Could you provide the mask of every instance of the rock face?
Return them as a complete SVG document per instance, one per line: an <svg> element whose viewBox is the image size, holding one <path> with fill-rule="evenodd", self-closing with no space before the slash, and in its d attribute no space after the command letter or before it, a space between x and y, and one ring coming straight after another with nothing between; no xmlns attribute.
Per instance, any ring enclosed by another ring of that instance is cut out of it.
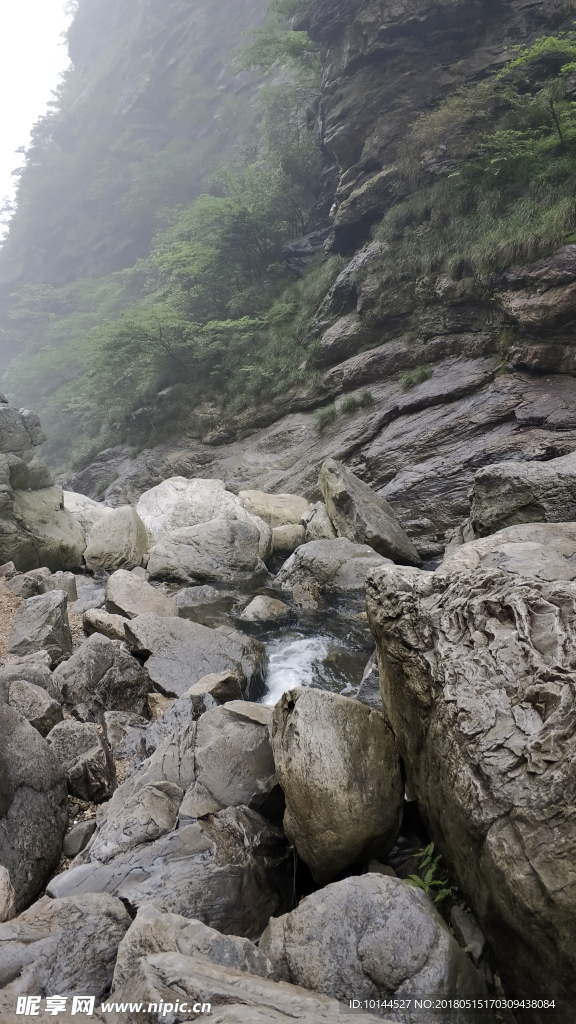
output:
<svg viewBox="0 0 576 1024"><path fill-rule="evenodd" d="M111 984L118 947L130 924L130 918L122 903L113 897L98 894L55 900L44 897L13 921L0 925L0 968L1 1008L13 1013L17 997L24 990L44 997L59 993L90 993L100 1000L108 993Z"/></svg>
<svg viewBox="0 0 576 1024"><path fill-rule="evenodd" d="M351 992L359 1001L401 998L406 995L442 1000L456 992L464 998L480 997L484 991L482 979L424 893L402 880L371 873L332 884L308 897L291 913L271 920L258 946L270 960L281 979L348 1002ZM468 1023L470 1013L448 1010L444 1014L433 1011L406 1012L397 1017L407 1024ZM385 1016L387 1011L375 1009L376 1016Z"/></svg>
<svg viewBox="0 0 576 1024"><path fill-rule="evenodd" d="M334 594L344 591L362 591L366 577L371 570L387 561L367 545L356 544L345 538L339 538L334 540L315 541L302 545L288 560L277 575L276 582L285 590L291 590L297 585L308 587L313 586L321 592Z"/></svg>
<svg viewBox="0 0 576 1024"><path fill-rule="evenodd" d="M8 870L16 894L17 908L22 909L38 894L58 862L68 821L66 784L62 767L45 740L19 713L0 701L0 864Z"/></svg>
<svg viewBox="0 0 576 1024"><path fill-rule="evenodd" d="M370 487L339 463L331 458L322 465L319 478L329 517L339 536L361 544L367 544L380 554L394 561L419 565L420 556L400 525L390 505Z"/></svg>
<svg viewBox="0 0 576 1024"><path fill-rule="evenodd" d="M147 694L152 687L147 670L131 655L123 644L95 633L85 641L72 657L57 669L54 679L60 690L64 703L74 709L75 716L82 721L98 721L102 713L109 710L116 710L141 715L146 707Z"/></svg>
<svg viewBox="0 0 576 1024"><path fill-rule="evenodd" d="M57 665L72 653L72 642L67 611L68 596L62 591L58 590L53 592L35 597L23 602L16 613L8 646L8 653L17 657L22 657L42 651L47 651L52 665Z"/></svg>
<svg viewBox="0 0 576 1024"><path fill-rule="evenodd" d="M459 883L493 947L505 985L519 997L545 995L569 1006L575 995L576 961L576 894L572 882L576 844L576 814L573 803L564 797L574 789L574 730L576 642L576 585L571 582L521 578L494 567L448 573L443 565L436 573L385 567L369 577L367 602L370 623L377 640L382 671L382 698L406 769L408 785L428 819L435 842L453 866Z"/></svg>
<svg viewBox="0 0 576 1024"><path fill-rule="evenodd" d="M522 523L559 522L574 522L576 518L576 453L541 463L502 462L485 468L476 473L470 519L471 524L477 536L484 537L506 527Z"/></svg>
<svg viewBox="0 0 576 1024"><path fill-rule="evenodd" d="M150 613L163 617L178 616L178 610L174 603L160 591L154 588L144 580L125 570L120 570L113 573L106 584L106 608L109 613L123 616L131 620L139 615Z"/></svg>
<svg viewBox="0 0 576 1024"><path fill-rule="evenodd" d="M102 740L94 723L83 723L68 719L53 728L48 738L49 743L65 771L68 788L71 795L89 802L100 803L111 798L116 782L112 756L107 744Z"/></svg>
<svg viewBox="0 0 576 1024"><path fill-rule="evenodd" d="M257 700L264 692L264 678L267 667L267 653L263 644L230 628L211 629L194 622L177 619L162 619L150 613L132 620L126 627L127 640L133 651L150 656L146 667L151 680L166 695L181 696L206 675L226 671L236 673L246 699Z"/></svg>
<svg viewBox="0 0 576 1024"><path fill-rule="evenodd" d="M142 559L148 548L148 538L146 529L136 511L130 505L112 510L110 514L98 519L90 531L84 556L88 568L97 574L122 570L130 570L141 565Z"/></svg>
<svg viewBox="0 0 576 1024"><path fill-rule="evenodd" d="M331 880L355 861L367 862L376 856L384 856L395 843L400 827L403 799L403 786L398 755L391 730L379 714L348 698L313 689L302 689L286 692L274 709L271 739L277 775L286 797L285 830L301 857L310 866L315 881L323 883Z"/></svg>
<svg viewBox="0 0 576 1024"><path fill-rule="evenodd" d="M226 936L194 919L190 920L174 914L160 913L153 906L147 905L141 908L120 946L114 975L114 990L118 989L129 979L135 968L139 957L168 952L177 952L187 956L204 955L212 962L242 972L265 978L273 976L274 970L270 962L250 940L233 936Z"/></svg>
<svg viewBox="0 0 576 1024"><path fill-rule="evenodd" d="M448 552L442 566L442 572L467 572L475 568L499 568L518 576L534 577L550 581L576 579L576 524L569 523L543 524L523 524L505 529L488 537L469 542Z"/></svg>

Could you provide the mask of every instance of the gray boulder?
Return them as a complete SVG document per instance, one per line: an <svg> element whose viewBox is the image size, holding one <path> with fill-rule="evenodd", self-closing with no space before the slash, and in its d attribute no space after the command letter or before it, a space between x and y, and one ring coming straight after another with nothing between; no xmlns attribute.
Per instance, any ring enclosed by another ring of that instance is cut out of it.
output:
<svg viewBox="0 0 576 1024"><path fill-rule="evenodd" d="M499 568L513 575L523 577L533 577L546 581L562 580L569 581L576 579L576 523L562 523L554 524L539 523L520 525L506 528L493 535L466 543L447 552L439 571L443 573L460 572L468 573L478 567L486 569Z"/></svg>
<svg viewBox="0 0 576 1024"><path fill-rule="evenodd" d="M367 544L379 553L397 562L419 565L421 557L401 526L390 505L369 486L335 460L329 459L324 462L320 472L319 481L326 504L329 517L339 536L361 544Z"/></svg>
<svg viewBox="0 0 576 1024"><path fill-rule="evenodd" d="M55 898L91 892L107 892L129 902L134 909L152 902L157 909L199 919L222 932L253 938L259 937L272 914L281 913L290 906L292 895L293 859L281 830L271 825L258 813L247 808L231 808L179 827L154 838L152 833L168 825L178 786L159 783L145 793L140 813L135 805L130 810L130 822L136 823L141 813L141 844L110 858L103 844L97 845L101 828L77 860L82 862L51 880L47 892ZM94 847L107 860L89 859ZM152 834L145 833L147 820Z"/></svg>
<svg viewBox="0 0 576 1024"><path fill-rule="evenodd" d="M45 689L23 680L14 680L10 685L8 699L9 705L30 722L33 727L44 737L63 719L62 709L60 703L49 695Z"/></svg>
<svg viewBox="0 0 576 1024"><path fill-rule="evenodd" d="M53 571L74 569L80 567L85 546L84 534L79 524L64 507L62 493L60 487L49 487L34 491L16 490L10 492L0 514L0 561L12 560L20 571L24 572L44 564Z"/></svg>
<svg viewBox="0 0 576 1024"><path fill-rule="evenodd" d="M267 654L264 645L258 641L230 628L211 629L194 622L178 619L163 619L151 613L135 618L125 626L128 645L137 653L150 656L146 665L151 681L166 695L181 696L206 675L226 671L236 673L244 694L247 699L258 700L266 690L264 680L267 668Z"/></svg>
<svg viewBox="0 0 576 1024"><path fill-rule="evenodd" d="M92 529L99 521L113 512L113 509L82 494L64 490L63 495L65 507L79 523L86 537L88 537Z"/></svg>
<svg viewBox="0 0 576 1024"><path fill-rule="evenodd" d="M115 999L128 1005L137 993L147 1005L159 1007L161 1002L191 1006L209 1004L212 1008L209 1019L216 1024L292 1024L295 1020L307 1024L356 1024L363 1021L381 1022L381 1018L361 1013L351 1014L333 998L303 989L298 986L261 977L227 966L222 966L199 954L185 955L175 952L166 952L141 957L135 962L133 974L114 994ZM113 1024L136 1024L143 1016L129 1011L114 1019ZM158 1009L148 1015L149 1024L159 1024L167 1019Z"/></svg>
<svg viewBox="0 0 576 1024"><path fill-rule="evenodd" d="M143 557L148 549L148 539L145 527L134 508L129 505L111 510L109 514L98 520L90 531L84 556L88 568L95 573L112 572L122 569L128 570L140 565Z"/></svg>
<svg viewBox="0 0 576 1024"><path fill-rule="evenodd" d="M323 540L310 542L299 547L283 566L277 575L276 582L284 590L291 590L296 586L307 588L314 587L320 592L336 594L345 591L363 591L366 576L372 569L389 562L367 545L356 544L344 537L332 540Z"/></svg>
<svg viewBox="0 0 576 1024"><path fill-rule="evenodd" d="M346 1002L352 997L360 1001L400 999L419 996L433 1001L455 997L472 999L487 995L483 980L454 938L425 893L407 882L379 874L370 873L331 884L308 897L292 912L271 920L258 946L271 961L280 978ZM407 1024L470 1024L470 1011L446 1009L440 1012L434 1009L409 1011L391 1015ZM386 1016L386 1009L375 1009L377 1017Z"/></svg>
<svg viewBox="0 0 576 1024"><path fill-rule="evenodd" d="M238 677L231 671L207 675L168 707L160 717L149 726L145 736L145 748L149 755L169 736L180 731L209 711L229 701L242 701L242 695Z"/></svg>
<svg viewBox="0 0 576 1024"><path fill-rule="evenodd" d="M259 595L254 598L242 612L240 619L247 622L260 623L282 623L294 617L294 612L289 606L279 600Z"/></svg>
<svg viewBox="0 0 576 1024"><path fill-rule="evenodd" d="M39 591L39 580L30 574L16 574L10 579L6 580L5 585L7 590L14 596L24 600L37 595Z"/></svg>
<svg viewBox="0 0 576 1024"><path fill-rule="evenodd" d="M114 976L113 991L119 989L131 976L140 957L167 952L177 952L186 956L202 955L212 962L242 972L265 978L273 976L273 968L269 961L249 939L225 935L197 920L190 920L175 914L161 913L152 905L145 905L140 908L134 921L120 944Z"/></svg>
<svg viewBox="0 0 576 1024"><path fill-rule="evenodd" d="M63 993L88 993L100 1000L108 993L111 984L118 947L130 924L130 918L121 901L107 895L91 895L55 900L44 897L14 920L0 926L0 985L5 1009L14 1011L17 995L32 992L43 997Z"/></svg>
<svg viewBox="0 0 576 1024"><path fill-rule="evenodd" d="M167 538L151 548L148 569L151 579L177 580L183 583L211 581L233 582L250 579L255 575L264 573L267 569L260 556L261 532L256 524L220 517L199 525L181 529L170 534Z"/></svg>
<svg viewBox="0 0 576 1024"><path fill-rule="evenodd" d="M25 907L40 891L58 862L68 821L67 794L63 768L48 744L23 716L5 703L0 702L0 864L8 870L16 895L18 909Z"/></svg>
<svg viewBox="0 0 576 1024"><path fill-rule="evenodd" d="M11 658L0 671L0 700L8 700L11 682L22 680L26 681L45 690L53 698L60 701L60 692L50 668L51 660L49 654L45 651L41 651L19 658Z"/></svg>
<svg viewBox="0 0 576 1024"><path fill-rule="evenodd" d="M305 498L291 494L272 494L257 490L244 490L239 492L238 496L244 507L249 513L262 519L272 530L287 525L293 525L300 526L302 517L309 511L309 503Z"/></svg>
<svg viewBox="0 0 576 1024"><path fill-rule="evenodd" d="M95 725L89 722L85 723L67 719L54 727L48 737L48 742L65 770L69 793L73 796L89 802L100 803L109 799L114 791L116 782L113 759L108 745L102 739Z"/></svg>
<svg viewBox="0 0 576 1024"><path fill-rule="evenodd" d="M86 640L70 659L58 667L54 675L54 679L60 690L64 704L74 708L75 717L84 721L98 721L102 713L109 710L115 710L142 715L146 707L148 691L152 688L147 670L133 657L122 643L110 640L99 634L94 634Z"/></svg>
<svg viewBox="0 0 576 1024"><path fill-rule="evenodd" d="M8 645L8 654L21 657L45 650L50 657L52 665L57 665L72 654L72 640L67 611L68 596L62 591L58 590L47 594L31 598L23 602L16 612Z"/></svg>
<svg viewBox="0 0 576 1024"><path fill-rule="evenodd" d="M555 523L576 521L576 452L545 462L504 462L485 467L477 472L474 481L470 522L477 536L484 537L504 528L522 523Z"/></svg>
<svg viewBox="0 0 576 1024"><path fill-rule="evenodd" d="M159 590L153 587L149 583L130 572L123 570L118 570L111 575L106 586L106 610L110 613L132 619L140 615L151 613L161 617L173 617L178 616L178 609L173 601Z"/></svg>
<svg viewBox="0 0 576 1024"><path fill-rule="evenodd" d="M272 534L273 551L276 554L280 553L287 554L294 552L299 546L305 542L306 536L306 529L300 524L296 525L290 524L284 526L280 526L273 529Z"/></svg>
<svg viewBox="0 0 576 1024"><path fill-rule="evenodd" d="M63 855L69 858L74 858L84 849L92 837L96 829L97 825L96 819L91 819L77 823L67 835L64 841L63 848Z"/></svg>
<svg viewBox="0 0 576 1024"><path fill-rule="evenodd" d="M45 577L38 583L39 593L43 594L58 590L62 590L67 594L68 600L71 604L78 600L78 596L76 578L73 573L60 571Z"/></svg>
<svg viewBox="0 0 576 1024"><path fill-rule="evenodd" d="M0 453L12 453L18 457L31 454L34 448L43 443L46 439L41 427L39 419L36 414L26 410L17 410L3 401L0 405Z"/></svg>
<svg viewBox="0 0 576 1024"><path fill-rule="evenodd" d="M234 593L224 590L219 590L209 585L202 585L194 587L187 587L177 593L173 599L177 607L179 616L210 627L228 623L230 610L237 597Z"/></svg>
<svg viewBox="0 0 576 1024"><path fill-rule="evenodd" d="M111 640L125 641L125 632L124 628L125 624L128 620L125 616L113 614L99 608L90 609L84 613L82 619L84 632L88 637L97 632Z"/></svg>
<svg viewBox="0 0 576 1024"><path fill-rule="evenodd" d="M517 998L547 997L569 1005L576 995L576 890L566 882L575 872L576 810L568 796L576 785L573 723L576 716L576 632L575 627L576 583L515 576L496 567L449 572L441 565L435 574L401 567L379 569L367 582L367 608L382 667L381 688L385 713L394 731L407 776L407 787L424 811L439 853L447 856L459 885L494 951L505 988Z"/></svg>
<svg viewBox="0 0 576 1024"><path fill-rule="evenodd" d="M404 789L399 758L392 731L381 715L348 698L315 689L295 689L284 694L274 709L271 731L271 742L278 779L286 797L285 830L317 882L324 883L334 878L352 863L359 861L366 863L374 857L385 856L396 842L401 822Z"/></svg>

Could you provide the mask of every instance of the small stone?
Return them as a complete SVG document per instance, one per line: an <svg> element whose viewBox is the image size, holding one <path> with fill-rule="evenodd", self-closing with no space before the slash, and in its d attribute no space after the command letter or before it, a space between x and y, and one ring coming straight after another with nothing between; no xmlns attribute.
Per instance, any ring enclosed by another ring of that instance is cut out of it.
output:
<svg viewBox="0 0 576 1024"><path fill-rule="evenodd" d="M26 600L38 594L38 580L31 575L27 574L17 574L6 581L5 585L12 595L21 599Z"/></svg>
<svg viewBox="0 0 576 1024"><path fill-rule="evenodd" d="M450 915L450 923L455 936L460 945L465 949L470 951L473 961L477 966L481 959L485 949L486 943L486 938L472 914L467 914L462 907L456 905L452 909Z"/></svg>
<svg viewBox="0 0 576 1024"><path fill-rule="evenodd" d="M85 633L89 636L95 633L101 634L112 640L125 640L124 624L130 620L122 616L109 613L103 609L90 609L83 614L83 628Z"/></svg>
<svg viewBox="0 0 576 1024"><path fill-rule="evenodd" d="M294 614L291 608L283 602L278 600L259 595L252 600L249 605L245 608L240 617L244 621L257 623L260 622L282 622L292 618Z"/></svg>
<svg viewBox="0 0 576 1024"><path fill-rule="evenodd" d="M143 566L137 566L131 570L132 574L138 578L143 580L147 582L149 578L149 575L146 570Z"/></svg>
<svg viewBox="0 0 576 1024"><path fill-rule="evenodd" d="M103 742L94 723L82 723L68 719L56 726L48 736L48 741L66 772L69 793L83 800L99 803L110 798L115 788L116 783L113 760L108 745Z"/></svg>
<svg viewBox="0 0 576 1024"><path fill-rule="evenodd" d="M3 578L9 579L18 573L17 572L14 562L10 561L0 566L0 577L5 577Z"/></svg>
<svg viewBox="0 0 576 1024"><path fill-rule="evenodd" d="M0 865L0 923L4 923L13 919L16 915L16 895L10 879L9 871L4 867Z"/></svg>
<svg viewBox="0 0 576 1024"><path fill-rule="evenodd" d="M35 578L39 582L46 579L52 575L51 570L46 567L41 567L41 568L29 570L26 575Z"/></svg>
<svg viewBox="0 0 576 1024"><path fill-rule="evenodd" d="M194 696L199 695L210 694L214 699L217 705L225 704L230 701L239 700L243 700L240 683L237 675L233 672L225 671L220 673L213 673L204 677L188 690L189 694Z"/></svg>
<svg viewBox="0 0 576 1024"><path fill-rule="evenodd" d="M85 848L95 832L97 826L96 819L90 819L75 826L65 838L63 846L63 852L66 857L70 858L74 858Z"/></svg>

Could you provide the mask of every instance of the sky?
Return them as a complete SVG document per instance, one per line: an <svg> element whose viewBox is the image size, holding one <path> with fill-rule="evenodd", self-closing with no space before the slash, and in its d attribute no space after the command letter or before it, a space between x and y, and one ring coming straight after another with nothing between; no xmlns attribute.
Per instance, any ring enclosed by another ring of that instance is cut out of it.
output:
<svg viewBox="0 0 576 1024"><path fill-rule="evenodd" d="M14 180L10 173L22 164L23 156L15 152L19 147L28 145L31 128L41 114L46 113L47 104L62 72L68 64L67 51L61 36L70 21L64 10L66 0L14 0L8 3L4 0L2 7L2 30L0 38L0 94L3 98L0 110L0 206L6 196L14 197Z"/></svg>

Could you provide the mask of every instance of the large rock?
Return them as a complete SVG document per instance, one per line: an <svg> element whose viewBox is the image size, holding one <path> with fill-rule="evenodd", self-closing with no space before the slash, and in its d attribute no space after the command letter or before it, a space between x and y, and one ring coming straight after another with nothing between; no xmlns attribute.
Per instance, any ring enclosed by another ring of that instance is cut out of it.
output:
<svg viewBox="0 0 576 1024"><path fill-rule="evenodd" d="M261 533L254 523L220 517L199 525L176 531L151 548L148 569L151 579L176 580L185 583L209 581L231 582L244 580L265 572L266 568L260 554L261 546Z"/></svg>
<svg viewBox="0 0 576 1024"><path fill-rule="evenodd" d="M145 527L135 510L128 505L114 510L96 522L89 534L84 557L88 568L95 573L114 572L121 569L129 570L141 565L142 559L148 548L148 539Z"/></svg>
<svg viewBox="0 0 576 1024"><path fill-rule="evenodd" d="M9 405L5 400L0 405L0 453L9 453L22 457L32 453L34 448L45 442L46 437L42 430L39 418L35 413L27 410L17 410Z"/></svg>
<svg viewBox="0 0 576 1024"><path fill-rule="evenodd" d="M472 999L486 995L482 978L458 944L424 892L402 880L370 873L332 884L308 897L293 912L271 920L259 944L260 950L270 959L280 978L346 1002L353 997L359 1002L421 997L434 1000L455 998ZM390 1014L406 1024L469 1024L470 1011L430 1010ZM386 1009L374 1010L378 1017L386 1016Z"/></svg>
<svg viewBox="0 0 576 1024"><path fill-rule="evenodd" d="M99 521L113 512L113 509L82 494L63 490L64 506L73 516L79 523L87 539L92 529Z"/></svg>
<svg viewBox="0 0 576 1024"><path fill-rule="evenodd" d="M95 633L87 639L68 661L59 666L53 677L59 687L64 703L74 709L75 716L82 721L98 721L102 713L109 710L115 710L142 715L146 707L147 695L151 688L150 679L146 668L128 652L124 644Z"/></svg>
<svg viewBox="0 0 576 1024"><path fill-rule="evenodd" d="M361 544L367 544L379 553L397 562L418 565L421 560L418 552L404 531L388 502L341 464L333 459L327 459L320 470L319 481L325 500L329 516L339 536Z"/></svg>
<svg viewBox="0 0 576 1024"><path fill-rule="evenodd" d="M285 590L291 590L297 585L307 587L313 586L323 593L337 594L343 591L363 591L366 577L371 570L388 561L367 545L356 544L345 538L339 538L332 540L312 541L301 546L285 563L277 575L276 582Z"/></svg>
<svg viewBox="0 0 576 1024"><path fill-rule="evenodd" d="M557 522L576 522L576 452L545 462L502 462L480 469L475 477L470 522L477 536L484 537L506 527L522 523Z"/></svg>
<svg viewBox="0 0 576 1024"><path fill-rule="evenodd" d="M434 574L408 568L382 568L367 580L369 621L378 643L384 710L393 728L407 775L407 785L427 817L437 849L448 858L460 886L492 946L505 986L517 998L551 998L572 1005L576 992L576 810L570 794L575 789L576 651L576 583L515 576L493 567L448 573L443 565Z"/></svg>
<svg viewBox="0 0 576 1024"><path fill-rule="evenodd" d="M200 1019L202 1004L211 1006L209 1019L216 1024L292 1024L295 1020L307 1024L355 1024L364 1021L381 1022L381 1018L360 1012L352 1014L334 999L285 982L277 982L227 965L223 966L200 954L184 955L178 951L141 956L135 963L133 975L114 994L114 1000L129 1006L136 996L148 1007L157 1007L145 1014L128 1010L113 1016L110 1024L159 1024L166 1021L165 1005L187 1005L183 1019Z"/></svg>
<svg viewBox="0 0 576 1024"><path fill-rule="evenodd" d="M111 798L116 782L113 759L108 744L102 739L95 725L89 721L85 723L67 719L54 727L48 737L48 742L58 758L66 774L68 789L71 795L89 802L100 803Z"/></svg>
<svg viewBox="0 0 576 1024"><path fill-rule="evenodd" d="M0 864L8 870L16 893L18 910L24 908L42 888L59 860L68 821L66 781L62 767L46 741L20 714L6 704L0 701Z"/></svg>
<svg viewBox="0 0 576 1024"><path fill-rule="evenodd" d="M23 490L13 491L7 505L1 509L0 526L0 562L12 560L18 569L24 572L44 564L53 571L74 569L80 566L86 545L82 528L70 513L64 508L62 493L60 487L49 487L33 491Z"/></svg>
<svg viewBox="0 0 576 1024"><path fill-rule="evenodd" d="M31 598L23 602L16 612L8 645L8 653L17 657L22 657L45 650L50 657L52 665L57 665L72 654L72 640L67 611L68 596L62 591L58 590L47 594Z"/></svg>
<svg viewBox="0 0 576 1024"><path fill-rule="evenodd" d="M152 614L136 617L125 627L128 643L135 652L150 656L146 666L151 680L164 694L181 696L208 674L231 671L237 675L245 697L250 700L258 700L265 691L265 677L268 663L266 649L262 643L230 628L211 629L194 622L178 619L164 619Z"/></svg>
<svg viewBox="0 0 576 1024"><path fill-rule="evenodd" d="M113 991L119 989L130 977L136 968L139 957L166 952L177 952L187 956L204 955L212 962L241 972L263 977L272 977L274 973L271 963L249 939L225 935L194 919L190 920L172 913L161 913L149 904L140 908L134 921L120 944L114 975Z"/></svg>
<svg viewBox="0 0 576 1024"><path fill-rule="evenodd" d="M7 662L4 667L0 669L0 700L8 700L11 682L21 680L26 681L47 691L50 696L56 699L60 698L60 692L50 668L51 661L50 656L46 651L41 651L19 658L12 657Z"/></svg>
<svg viewBox="0 0 576 1024"><path fill-rule="evenodd" d="M323 883L331 880L352 863L386 855L396 841L400 829L404 791L399 759L392 732L382 716L359 703L344 697L314 689L299 689L286 692L274 709L271 739L277 775L286 797L285 830L301 857L310 867L315 881Z"/></svg>
<svg viewBox="0 0 576 1024"><path fill-rule="evenodd" d="M576 523L556 524L536 524L524 524L506 528L491 536L472 541L447 552L440 570L444 573L458 571L466 573L476 568L499 568L517 576L534 577L547 581L560 580L570 581L576 579Z"/></svg>
<svg viewBox="0 0 576 1024"><path fill-rule="evenodd" d="M0 1008L14 1012L17 995L30 992L43 997L57 994L88 993L100 1001L108 992L112 981L118 947L130 925L130 917L120 900L106 895L88 895L54 900L44 897L13 921L0 925Z"/></svg>
<svg viewBox="0 0 576 1024"><path fill-rule="evenodd" d="M290 524L300 526L302 517L309 511L309 503L306 499L296 495L288 494L270 494L257 490L245 490L239 492L239 497L245 509L251 514L259 517L273 529L279 527Z"/></svg>
<svg viewBox="0 0 576 1024"><path fill-rule="evenodd" d="M112 574L107 583L106 590L106 608L109 613L123 616L129 619L148 613L153 613L161 617L178 617L178 609L173 601L160 591L152 586L144 580L125 570L118 570Z"/></svg>
<svg viewBox="0 0 576 1024"><path fill-rule="evenodd" d="M151 546L165 540L173 534L187 528L206 524L215 519L242 522L257 527L259 535L258 554L264 562L271 554L271 529L263 520L247 511L239 497L227 490L222 480L197 478L189 480L182 477L172 477L143 494L137 503L137 511L147 530Z"/></svg>
<svg viewBox="0 0 576 1024"><path fill-rule="evenodd" d="M180 828L168 830L178 786L164 783L148 789L145 795L150 816L141 818L141 844L104 861L93 858L55 877L46 890L54 898L91 892L106 892L125 900L134 908L153 902L158 909L197 919L223 932L255 939L261 934L271 915L285 911L292 901L293 860L281 830L271 825L259 814L247 808L230 808L200 820L180 824ZM86 858L98 840L99 832L78 859ZM140 813L136 807L130 807L130 823L137 821ZM146 833L146 822L152 834ZM157 830L164 833L156 839Z"/></svg>
<svg viewBox="0 0 576 1024"><path fill-rule="evenodd" d="M114 615L102 609L90 609L83 614L82 622L85 635L90 636L95 633L99 633L111 640L125 641L125 630L124 628L127 618L121 615Z"/></svg>
<svg viewBox="0 0 576 1024"><path fill-rule="evenodd" d="M53 727L62 721L63 715L60 703L48 694L45 689L23 680L14 680L10 685L8 699L9 705L30 722L30 723L42 736L46 737Z"/></svg>

